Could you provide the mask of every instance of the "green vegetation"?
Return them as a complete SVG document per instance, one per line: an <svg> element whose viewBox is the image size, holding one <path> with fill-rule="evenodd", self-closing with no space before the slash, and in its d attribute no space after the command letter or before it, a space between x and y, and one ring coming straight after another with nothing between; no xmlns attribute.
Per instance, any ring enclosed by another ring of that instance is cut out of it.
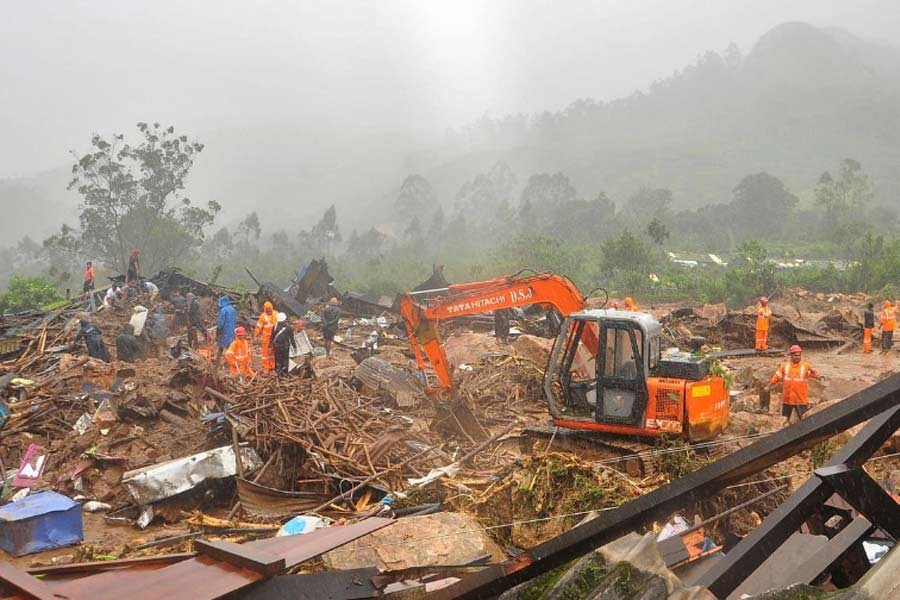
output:
<svg viewBox="0 0 900 600"><path fill-rule="evenodd" d="M0 295L0 313L12 313L29 309L40 309L60 300L60 295L53 284L44 278L40 277L25 277L14 275L10 281L7 291Z"/></svg>

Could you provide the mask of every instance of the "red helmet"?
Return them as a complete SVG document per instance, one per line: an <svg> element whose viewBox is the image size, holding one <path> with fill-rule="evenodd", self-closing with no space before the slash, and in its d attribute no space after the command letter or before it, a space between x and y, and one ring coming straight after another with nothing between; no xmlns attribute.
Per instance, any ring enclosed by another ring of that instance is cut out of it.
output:
<svg viewBox="0 0 900 600"><path fill-rule="evenodd" d="M136 248L132 250L132 255L138 255L140 254L140 250Z"/></svg>
<svg viewBox="0 0 900 600"><path fill-rule="evenodd" d="M246 331L244 327L240 326L235 329L235 334L238 336L244 336L246 335Z"/></svg>
<svg viewBox="0 0 900 600"><path fill-rule="evenodd" d="M790 347L789 352L791 354L798 354L802 352L802 350L800 346L796 344L795 344Z"/></svg>

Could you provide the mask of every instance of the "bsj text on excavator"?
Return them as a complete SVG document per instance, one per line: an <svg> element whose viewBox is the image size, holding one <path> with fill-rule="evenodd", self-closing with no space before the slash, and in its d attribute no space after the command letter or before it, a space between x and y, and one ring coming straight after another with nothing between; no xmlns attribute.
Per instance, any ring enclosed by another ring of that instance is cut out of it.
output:
<svg viewBox="0 0 900 600"><path fill-rule="evenodd" d="M544 392L555 425L563 428L639 436L680 435L692 441L707 440L720 434L728 423L729 397L724 380L709 373L705 359L677 352L662 358L660 323L649 313L587 308L586 298L571 280L559 274L542 273L530 275L519 274L486 281L451 285L445 288L406 293L401 297L399 308L420 370L424 373L429 365L438 383L426 389L438 401L451 401L454 395L452 370L439 338L439 323L443 320L497 310L534 305L544 308L562 321L545 371Z"/></svg>

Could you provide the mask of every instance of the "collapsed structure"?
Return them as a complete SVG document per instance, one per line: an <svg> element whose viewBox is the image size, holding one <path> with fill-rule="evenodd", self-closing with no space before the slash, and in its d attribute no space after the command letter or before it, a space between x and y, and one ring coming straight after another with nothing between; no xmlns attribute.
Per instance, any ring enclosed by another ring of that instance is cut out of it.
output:
<svg viewBox="0 0 900 600"><path fill-rule="evenodd" d="M17 598L91 597L206 598L531 597L604 598L731 597L799 584L845 589L847 594L882 593L890 584L877 574L897 560L892 552L872 569L874 549L891 547L898 534L897 505L879 481L891 479L891 436L900 424L900 376L891 375L892 357L877 371L837 377L815 391L823 409L785 430L762 404L761 384L778 360L745 350L753 341L753 315L716 306L666 307L653 311L670 345L705 347L731 384L731 425L719 438L702 442L597 440L545 426L550 416L544 397L544 371L552 348L545 326L524 313L515 316L511 344L498 343L489 332L494 322L474 316L439 322L447 340L442 351L455 370L457 413L429 400L394 301L339 292L322 261L313 261L287 289L266 283L252 296L201 283L171 270L154 276L163 303L173 289L196 293L210 323L216 297L228 294L239 308L239 322L250 324L265 299L306 322L291 377L260 376L246 381L227 376L218 366L170 338L171 353L132 364L92 360L71 344L81 300L49 313L35 311L1 318L4 405L0 458L3 483L0 523L0 547L18 557L0 565L0 594ZM799 342L819 351L822 363L845 356L859 332L852 307L859 299L789 291L774 301L773 346ZM334 359L320 359L317 308L336 295L346 307ZM93 316L108 339L131 314L128 305ZM438 267L420 292L448 287ZM66 539L46 535L48 519L59 519Z"/></svg>

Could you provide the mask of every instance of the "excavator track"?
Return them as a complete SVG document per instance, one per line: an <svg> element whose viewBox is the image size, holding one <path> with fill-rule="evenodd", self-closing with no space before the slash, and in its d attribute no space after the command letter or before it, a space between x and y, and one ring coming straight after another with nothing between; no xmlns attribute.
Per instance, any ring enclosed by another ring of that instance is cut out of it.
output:
<svg viewBox="0 0 900 600"><path fill-rule="evenodd" d="M652 438L625 437L590 431L572 430L549 425L528 427L524 430L523 445L529 446L523 451L529 451L536 440L544 440L551 451L564 451L577 455L587 462L597 462L618 470L634 478L643 478L657 473L657 464L655 458L647 452L655 448Z"/></svg>

